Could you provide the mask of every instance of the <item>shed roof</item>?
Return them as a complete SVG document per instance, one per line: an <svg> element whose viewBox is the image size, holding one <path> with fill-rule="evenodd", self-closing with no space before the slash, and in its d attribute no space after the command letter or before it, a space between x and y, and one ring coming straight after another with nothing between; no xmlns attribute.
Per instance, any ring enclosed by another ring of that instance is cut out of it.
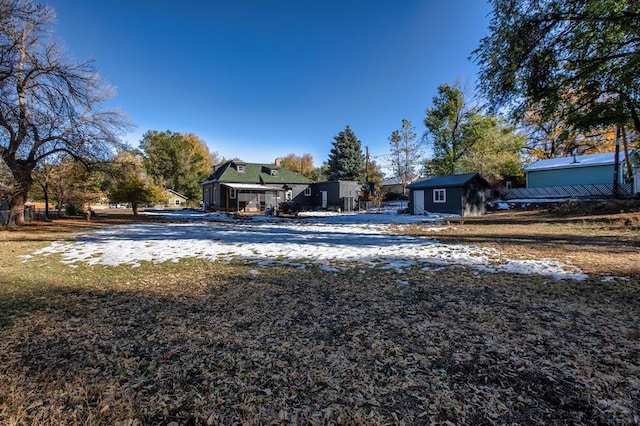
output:
<svg viewBox="0 0 640 426"><path fill-rule="evenodd" d="M402 185L402 179L398 176L394 176L392 177L384 178L380 185L382 186ZM420 177L417 175L410 177L408 181L411 183L419 179L419 178Z"/></svg>
<svg viewBox="0 0 640 426"><path fill-rule="evenodd" d="M478 173L466 173L468 174L463 174L439 176L430 177L418 180L406 187L413 189L442 188L449 187L459 187L464 186L473 179L479 179L482 184L488 187L489 183Z"/></svg>
<svg viewBox="0 0 640 426"><path fill-rule="evenodd" d="M579 155L574 158L573 156L540 160L528 166L524 170L526 172L542 170L562 169L599 166L613 164L615 159L615 152L606 152L604 153L600 153L583 155ZM618 157L620 162L624 161L624 152L620 152Z"/></svg>
<svg viewBox="0 0 640 426"><path fill-rule="evenodd" d="M173 194L173 195L183 199L188 200L188 197L187 197L182 194L178 193L178 192L173 190L169 188L165 188L165 191L170 193Z"/></svg>

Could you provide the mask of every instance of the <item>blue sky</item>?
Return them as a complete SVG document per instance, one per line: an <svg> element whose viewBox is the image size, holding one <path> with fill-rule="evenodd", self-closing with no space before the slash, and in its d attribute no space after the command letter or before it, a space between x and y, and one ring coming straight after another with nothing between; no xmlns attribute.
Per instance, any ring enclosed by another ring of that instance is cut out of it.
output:
<svg viewBox="0 0 640 426"><path fill-rule="evenodd" d="M194 133L206 142L211 151L227 158L237 157L249 162L271 162L280 155L311 153L317 166L328 159L334 136L349 125L374 158L384 167L389 149L388 138L405 117L413 122L419 135L424 132L423 118L439 85L459 80L472 87L478 70L468 56L488 30L490 6L482 0L93 0L51 0L46 2L57 11L56 35L66 44L69 54L79 60L91 59L103 78L116 88L117 94L110 104L126 113L138 128L126 138L134 147L148 129Z"/></svg>

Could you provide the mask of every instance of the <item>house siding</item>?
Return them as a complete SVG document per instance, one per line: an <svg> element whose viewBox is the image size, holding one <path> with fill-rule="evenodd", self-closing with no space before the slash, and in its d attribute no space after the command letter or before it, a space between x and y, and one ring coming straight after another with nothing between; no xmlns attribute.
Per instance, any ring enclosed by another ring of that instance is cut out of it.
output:
<svg viewBox="0 0 640 426"><path fill-rule="evenodd" d="M361 183L354 181L335 181L315 183L310 179L286 168L273 164L246 163L234 160L215 167L211 176L205 181L201 183L202 189L204 208L208 210L245 211L254 211L261 210L271 205L276 206L287 199L300 204L304 209L322 208L322 190L327 192L327 208L348 210L355 209L361 192ZM230 185L235 185L238 189L237 193L240 198L230 199ZM265 189L253 187L252 185L263 185Z"/></svg>
<svg viewBox="0 0 640 426"><path fill-rule="evenodd" d="M485 187L481 185L475 180L463 189L461 205L461 216L467 217L468 216L479 216L486 213L486 194Z"/></svg>
<svg viewBox="0 0 640 426"><path fill-rule="evenodd" d="M416 208L415 197L423 191L424 195L424 211L435 213L439 213L458 214L462 216L477 216L486 213L486 190L490 186L478 173L472 174L444 176L429 178L410 185L411 197L412 202L410 208L411 214L423 214L420 208ZM445 202L434 202L434 192L438 190L446 190L446 196Z"/></svg>
<svg viewBox="0 0 640 426"><path fill-rule="evenodd" d="M223 196L220 183L207 183L203 185L203 201L206 209L222 209L226 208L226 198Z"/></svg>
<svg viewBox="0 0 640 426"><path fill-rule="evenodd" d="M291 199L296 200L312 182L310 179L277 164L248 163L237 160L231 160L215 167L212 174L202 185L204 208L208 210L241 211L260 211L271 205L275 206L280 202L284 201L284 194L287 190L291 190ZM230 197L232 189L228 185L238 184L236 199ZM251 185L266 187L264 188L250 188ZM247 185L246 189L240 187L240 185Z"/></svg>
<svg viewBox="0 0 640 426"><path fill-rule="evenodd" d="M462 214L462 188L458 187L450 187L448 188L428 188L424 190L424 194L425 198L424 202L425 210L434 213L449 213ZM435 203L433 198L434 191L438 189L446 189L446 202L442 203Z"/></svg>
<svg viewBox="0 0 640 426"><path fill-rule="evenodd" d="M604 184L613 184L614 165L600 165L599 166L577 167L560 169L540 170L536 170L527 172L527 187L533 188L538 187L558 186L569 185ZM618 175L618 183L622 182L622 174Z"/></svg>
<svg viewBox="0 0 640 426"><path fill-rule="evenodd" d="M304 207L309 207L312 205L311 201L313 196L305 196L305 190L313 185L304 185L290 185L292 193L292 201L298 203Z"/></svg>
<svg viewBox="0 0 640 426"><path fill-rule="evenodd" d="M355 200L360 197L361 183L354 181L329 181L316 183L311 186L312 193L310 198L311 206L315 208L322 208L322 191L327 191L327 208L335 209L337 208L349 210L354 207Z"/></svg>

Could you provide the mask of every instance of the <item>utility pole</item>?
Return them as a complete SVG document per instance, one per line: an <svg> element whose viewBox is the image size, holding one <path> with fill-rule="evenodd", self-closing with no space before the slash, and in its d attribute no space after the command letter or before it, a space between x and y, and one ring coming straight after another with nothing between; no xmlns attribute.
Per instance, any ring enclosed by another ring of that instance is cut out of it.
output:
<svg viewBox="0 0 640 426"><path fill-rule="evenodd" d="M369 169L369 161L370 159L369 154L369 150L368 146L365 146L365 181L368 185L369 181L368 173Z"/></svg>

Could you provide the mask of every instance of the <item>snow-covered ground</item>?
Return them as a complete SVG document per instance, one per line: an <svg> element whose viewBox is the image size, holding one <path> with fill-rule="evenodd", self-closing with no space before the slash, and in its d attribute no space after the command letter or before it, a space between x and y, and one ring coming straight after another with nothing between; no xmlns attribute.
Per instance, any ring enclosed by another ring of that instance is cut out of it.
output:
<svg viewBox="0 0 640 426"><path fill-rule="evenodd" d="M68 242L58 241L25 257L25 262L53 254L60 254L62 262L72 265L81 262L92 264L139 266L142 261L158 262L175 261L184 258L201 258L213 261L247 260L261 266L285 264L303 268L313 264L320 265L323 270L334 271L355 266L384 268L399 274L410 267L418 266L426 269L448 265L471 267L480 271L543 275L560 279L585 279L586 275L576 268L556 261L535 259L523 260L509 259L508 254L492 249L463 245L443 244L434 239L418 238L393 233L392 228L413 223L434 230L446 229L444 217L437 215L416 216L396 214L392 208L375 213L304 213L296 220L262 216L238 218L224 214L207 214L193 211L173 212L149 212L145 213L175 218L177 222L133 224L105 227Z"/></svg>

